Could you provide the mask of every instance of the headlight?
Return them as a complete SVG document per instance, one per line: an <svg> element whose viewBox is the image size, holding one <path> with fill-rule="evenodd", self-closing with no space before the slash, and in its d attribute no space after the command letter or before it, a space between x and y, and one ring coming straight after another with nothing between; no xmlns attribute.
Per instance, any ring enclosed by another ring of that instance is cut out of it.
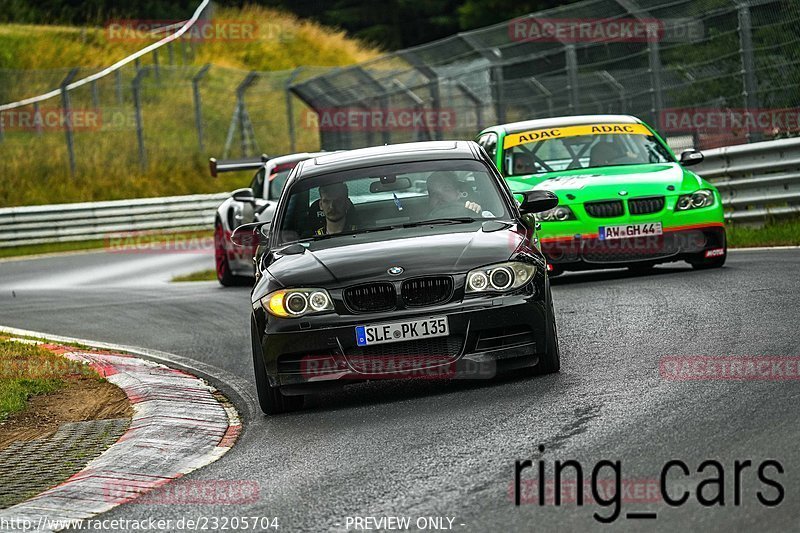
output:
<svg viewBox="0 0 800 533"><path fill-rule="evenodd" d="M537 221L560 221L575 220L576 218L574 214L570 208L566 206L558 206L550 210L539 213L534 215Z"/></svg>
<svg viewBox="0 0 800 533"><path fill-rule="evenodd" d="M707 189L703 189L695 192L695 193L687 195L681 195L678 199L676 206L676 211L679 211L712 206L715 203L713 191Z"/></svg>
<svg viewBox="0 0 800 533"><path fill-rule="evenodd" d="M260 300L262 305L271 315L283 318L296 318L310 314L333 311L333 303L326 289L315 289L299 288L274 291Z"/></svg>
<svg viewBox="0 0 800 533"><path fill-rule="evenodd" d="M512 290L520 287L528 283L535 273L535 265L521 262L507 262L487 266L472 270L467 274L466 293L501 292Z"/></svg>

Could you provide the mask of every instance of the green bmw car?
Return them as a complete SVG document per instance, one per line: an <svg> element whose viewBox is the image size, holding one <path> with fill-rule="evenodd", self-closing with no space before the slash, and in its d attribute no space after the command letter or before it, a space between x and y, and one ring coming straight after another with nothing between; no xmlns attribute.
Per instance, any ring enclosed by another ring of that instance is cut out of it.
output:
<svg viewBox="0 0 800 533"><path fill-rule="evenodd" d="M490 127L480 132L477 141L490 155L514 192L536 189L550 190L559 197L559 205L552 210L536 215L542 249L548 259L548 268L554 276L566 270L625 267L635 270L647 270L659 263L684 260L696 268L722 267L727 251L723 208L719 193L713 185L684 167L701 162L703 155L695 150L684 151L679 159L654 130L635 117L620 115L597 115L539 119Z"/></svg>

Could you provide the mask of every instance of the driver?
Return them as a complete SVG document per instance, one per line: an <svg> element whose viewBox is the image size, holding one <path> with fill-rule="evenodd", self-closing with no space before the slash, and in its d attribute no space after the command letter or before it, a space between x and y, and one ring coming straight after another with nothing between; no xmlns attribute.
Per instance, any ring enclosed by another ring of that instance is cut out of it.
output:
<svg viewBox="0 0 800 533"><path fill-rule="evenodd" d="M454 173L446 171L432 173L427 180L427 185L429 201L429 216L454 216L475 213L479 214L483 212L480 205L467 199L467 193L461 191L458 186L459 182L457 177Z"/></svg>
<svg viewBox="0 0 800 533"><path fill-rule="evenodd" d="M620 164L625 164L635 162L636 158L636 154L626 149L612 139L604 142L599 142L591 149L590 162L590 166L606 166Z"/></svg>
<svg viewBox="0 0 800 533"><path fill-rule="evenodd" d="M514 175L518 175L531 174L535 172L535 164L533 158L530 154L524 153L518 153L514 155Z"/></svg>
<svg viewBox="0 0 800 533"><path fill-rule="evenodd" d="M325 218L325 224L315 230L314 235L322 235L340 233L344 231L351 231L357 229L351 219L353 214L353 205L349 197L349 192L346 184L342 182L337 182L331 184L320 186L319 191L320 197L319 206Z"/></svg>

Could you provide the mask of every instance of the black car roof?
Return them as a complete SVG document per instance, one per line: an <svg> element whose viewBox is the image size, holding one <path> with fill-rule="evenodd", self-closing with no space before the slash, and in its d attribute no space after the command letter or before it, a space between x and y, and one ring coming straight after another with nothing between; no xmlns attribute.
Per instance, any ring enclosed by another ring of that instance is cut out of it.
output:
<svg viewBox="0 0 800 533"><path fill-rule="evenodd" d="M544 128L610 123L635 124L641 123L641 121L635 117L627 115L581 115L577 116L565 116L553 118L537 119L505 124L501 126L508 133L516 133L529 130Z"/></svg>
<svg viewBox="0 0 800 533"><path fill-rule="evenodd" d="M368 166L408 162L452 159L478 159L478 145L472 141L429 141L387 145L343 151L327 154L306 160L300 163L292 181L343 170Z"/></svg>

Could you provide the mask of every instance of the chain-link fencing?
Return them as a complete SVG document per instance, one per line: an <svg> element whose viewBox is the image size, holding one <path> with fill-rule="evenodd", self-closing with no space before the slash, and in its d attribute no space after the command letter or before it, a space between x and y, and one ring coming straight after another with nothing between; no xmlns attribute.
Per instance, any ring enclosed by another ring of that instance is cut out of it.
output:
<svg viewBox="0 0 800 533"><path fill-rule="evenodd" d="M367 62L344 68L303 67L286 71L253 72L197 63L196 56L204 41L190 38L172 42L93 82L60 93L60 97L0 112L0 169L6 189L49 187L48 197L58 197L62 182L78 178L110 191L106 198L124 181L127 196L175 195L171 176L191 172L205 178L207 157L247 157L264 153L272 155L322 149L332 150L406 141L473 137L483 128L494 124L559 115L622 113L637 115L659 130L675 148L707 148L794 136L800 131L800 14L800 3L795 0L586 0L378 57ZM63 86L101 69L0 71L0 102L12 102ZM153 180L136 180L142 174L158 175L156 191ZM75 182L63 188L76 195ZM0 186L0 205L7 203Z"/></svg>
<svg viewBox="0 0 800 533"><path fill-rule="evenodd" d="M317 112L322 148L349 148L385 142L461 137L472 138L482 128L493 124L560 115L621 113L637 115L659 130L677 147L690 146L706 148L795 135L799 132L800 36L796 30L800 21L800 3L794 0L589 0L537 13L414 48L394 52L353 67L337 70L291 86L292 91Z"/></svg>

